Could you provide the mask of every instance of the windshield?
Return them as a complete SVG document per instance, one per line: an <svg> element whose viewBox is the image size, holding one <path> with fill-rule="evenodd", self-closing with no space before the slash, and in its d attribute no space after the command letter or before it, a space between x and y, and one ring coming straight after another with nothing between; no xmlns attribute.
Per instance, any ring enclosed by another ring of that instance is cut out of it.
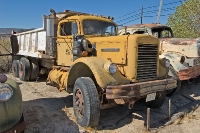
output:
<svg viewBox="0 0 200 133"><path fill-rule="evenodd" d="M127 27L120 29L118 33L118 35L123 35L136 34L147 34L147 32L145 28L132 28ZM125 34L125 32L126 32L126 33Z"/></svg>
<svg viewBox="0 0 200 133"><path fill-rule="evenodd" d="M113 36L117 35L116 31L116 27L113 23L104 21L96 20L84 20L83 22L83 26L84 34L87 35L108 35Z"/></svg>
<svg viewBox="0 0 200 133"><path fill-rule="evenodd" d="M172 30L169 28L153 28L152 31L153 36L160 38L172 38L173 36Z"/></svg>

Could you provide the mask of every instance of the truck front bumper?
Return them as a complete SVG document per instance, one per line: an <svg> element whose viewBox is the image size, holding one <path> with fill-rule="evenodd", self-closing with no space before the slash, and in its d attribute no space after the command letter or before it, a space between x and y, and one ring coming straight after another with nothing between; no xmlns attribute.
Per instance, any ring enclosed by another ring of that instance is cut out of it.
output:
<svg viewBox="0 0 200 133"><path fill-rule="evenodd" d="M189 80L189 79L198 77L200 74L200 65L196 66L190 67L187 69L181 70L178 72L178 76L180 80Z"/></svg>
<svg viewBox="0 0 200 133"><path fill-rule="evenodd" d="M138 99L149 94L154 93L159 91L163 91L175 88L177 87L177 79L173 77L170 77L170 78L159 80L150 81L137 83L129 84L125 85L113 86L107 86L106 91L106 98L109 99L113 99L130 98L138 98Z"/></svg>
<svg viewBox="0 0 200 133"><path fill-rule="evenodd" d="M22 116L18 123L9 129L1 133L20 133L25 130L26 126L26 124L24 120L23 113Z"/></svg>

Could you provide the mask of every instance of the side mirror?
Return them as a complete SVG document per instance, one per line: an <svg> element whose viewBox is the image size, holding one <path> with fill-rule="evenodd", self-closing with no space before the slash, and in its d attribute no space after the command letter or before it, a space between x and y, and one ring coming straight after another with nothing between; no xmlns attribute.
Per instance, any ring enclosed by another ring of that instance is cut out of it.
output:
<svg viewBox="0 0 200 133"><path fill-rule="evenodd" d="M7 76L4 74L0 74L0 83L3 83L7 81Z"/></svg>

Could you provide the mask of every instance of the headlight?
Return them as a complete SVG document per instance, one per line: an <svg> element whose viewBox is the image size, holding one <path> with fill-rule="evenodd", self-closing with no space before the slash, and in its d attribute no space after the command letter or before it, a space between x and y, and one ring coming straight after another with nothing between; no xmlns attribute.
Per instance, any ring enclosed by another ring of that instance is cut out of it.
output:
<svg viewBox="0 0 200 133"><path fill-rule="evenodd" d="M167 58L165 61L165 66L168 67L170 66L170 62Z"/></svg>
<svg viewBox="0 0 200 133"><path fill-rule="evenodd" d="M111 74L112 74L116 73L117 69L117 65L114 63L112 63L108 65L108 69Z"/></svg>
<svg viewBox="0 0 200 133"><path fill-rule="evenodd" d="M12 97L13 93L13 92L9 85L5 84L1 85L0 86L0 102L3 102L8 100Z"/></svg>

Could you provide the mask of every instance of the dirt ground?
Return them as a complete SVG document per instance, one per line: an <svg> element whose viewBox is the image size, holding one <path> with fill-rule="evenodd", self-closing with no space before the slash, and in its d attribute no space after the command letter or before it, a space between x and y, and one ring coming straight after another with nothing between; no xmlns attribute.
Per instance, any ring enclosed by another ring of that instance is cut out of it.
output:
<svg viewBox="0 0 200 133"><path fill-rule="evenodd" d="M73 114L72 95L64 91L60 92L57 88L49 85L46 85L45 78L39 78L37 82L23 82L16 78L14 78L12 74L7 74L7 76L16 80L20 85L23 97L23 111L25 119L27 126L25 133L85 133L89 132L94 133L123 133L121 132L130 133L145 133L149 132L156 133L195 133L200 131L200 107L198 108L200 97L200 83L195 82L189 83L183 83L183 86L180 91L171 98L171 107L172 119L169 121L168 112L169 98L167 98L163 106L159 109L151 109L150 120L150 128L148 131L146 128L146 113L147 107L140 100L134 105L133 109L129 110L127 106L117 106L109 109L101 110L101 116L99 126L95 129L85 129L77 125ZM182 111L190 112L173 121L172 122L173 118L181 114Z"/></svg>

